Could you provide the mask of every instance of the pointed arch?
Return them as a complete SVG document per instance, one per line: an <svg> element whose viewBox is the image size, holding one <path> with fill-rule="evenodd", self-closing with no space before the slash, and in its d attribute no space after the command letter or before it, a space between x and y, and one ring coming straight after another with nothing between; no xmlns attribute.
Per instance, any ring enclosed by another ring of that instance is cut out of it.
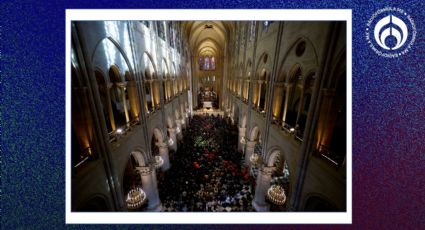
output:
<svg viewBox="0 0 425 230"><path fill-rule="evenodd" d="M154 79L156 76L158 72L153 58L151 54L146 51L143 53L144 66L145 80L147 80Z"/></svg>
<svg viewBox="0 0 425 230"><path fill-rule="evenodd" d="M289 47L284 55L280 65L277 79L281 82L284 78L286 82L290 82L291 74L289 70L292 67L297 63L303 71L304 68L317 68L318 64L318 59L317 50L311 40L307 37L301 36L294 41ZM300 43L304 43L303 53L301 57L296 54L297 47Z"/></svg>
<svg viewBox="0 0 425 230"><path fill-rule="evenodd" d="M163 143L165 139L165 137L163 133L160 128L154 128L152 132L152 138L155 138L159 143Z"/></svg>
<svg viewBox="0 0 425 230"><path fill-rule="evenodd" d="M148 157L145 150L142 149L144 148L138 147L136 149L131 152L130 156L134 157L135 160L137 164L137 166L142 167L147 166L148 164Z"/></svg>
<svg viewBox="0 0 425 230"><path fill-rule="evenodd" d="M109 36L101 39L96 43L94 50L91 56L91 62L94 63L95 63L95 57L98 50L103 42L106 42L106 44L111 43L118 51L118 52L124 60L124 62L129 71L132 75L134 75L134 71L131 64L130 60L127 56L125 51L121 46L116 40ZM110 59L107 64L113 66L113 65L117 66L117 63L113 63L111 56ZM122 75L125 73L123 72L118 75ZM122 69L122 71L127 70L127 69ZM108 59L108 55L106 55L107 57ZM120 79L123 80L123 79L124 78Z"/></svg>
<svg viewBox="0 0 425 230"><path fill-rule="evenodd" d="M249 137L250 142L251 141L257 141L259 140L261 135L261 131L259 127L256 125L251 129Z"/></svg>
<svg viewBox="0 0 425 230"><path fill-rule="evenodd" d="M259 58L258 57L257 65L255 69L255 79L265 78L261 80L268 80L268 75L270 74L270 70L267 67L267 66L269 62L269 56L267 52L263 52ZM266 73L266 75L263 74Z"/></svg>
<svg viewBox="0 0 425 230"><path fill-rule="evenodd" d="M170 74L168 63L166 59L164 58L162 58L162 62L161 65L162 71L161 76L162 74L162 79L166 79L169 78Z"/></svg>

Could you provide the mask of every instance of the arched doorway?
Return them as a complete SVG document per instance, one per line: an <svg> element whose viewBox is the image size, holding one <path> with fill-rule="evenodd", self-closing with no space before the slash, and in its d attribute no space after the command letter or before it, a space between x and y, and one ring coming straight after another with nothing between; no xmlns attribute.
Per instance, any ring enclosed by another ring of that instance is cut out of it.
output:
<svg viewBox="0 0 425 230"><path fill-rule="evenodd" d="M152 58L151 55L145 52L143 55L144 68L144 82L143 82L145 93L145 102L144 102L146 110L148 114L153 112L155 109L155 99L159 96L155 94L154 86L154 82L157 78L156 69L153 63L154 63Z"/></svg>
<svg viewBox="0 0 425 230"><path fill-rule="evenodd" d="M259 159L258 160L257 164L259 164L261 160L261 154L262 150L261 141L261 132L259 127L255 126L250 132L246 143L245 158L245 162L244 162L246 166L250 166L252 165L251 158L254 153L258 155L254 156ZM255 171L253 172L250 172L255 175ZM255 170L255 166L254 169Z"/></svg>
<svg viewBox="0 0 425 230"><path fill-rule="evenodd" d="M127 87L125 87L126 99L127 106L129 107L131 118L131 123L137 123L139 120L140 109L139 104L139 100L137 90L137 86L136 82L131 74L127 71L125 73L125 79L127 82Z"/></svg>

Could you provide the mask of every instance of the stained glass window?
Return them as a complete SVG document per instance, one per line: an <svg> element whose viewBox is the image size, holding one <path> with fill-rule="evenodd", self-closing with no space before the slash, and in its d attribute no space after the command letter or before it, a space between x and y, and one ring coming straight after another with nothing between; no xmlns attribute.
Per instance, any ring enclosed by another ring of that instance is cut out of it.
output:
<svg viewBox="0 0 425 230"><path fill-rule="evenodd" d="M209 70L210 68L210 61L208 56L205 57L204 70Z"/></svg>
<svg viewBox="0 0 425 230"><path fill-rule="evenodd" d="M200 70L203 70L204 62L203 61L203 57L199 57L198 62Z"/></svg>
<svg viewBox="0 0 425 230"><path fill-rule="evenodd" d="M200 56L198 60L199 68L201 70L207 71L211 70L215 70L216 66L216 60L214 56Z"/></svg>
<svg viewBox="0 0 425 230"><path fill-rule="evenodd" d="M214 70L215 70L216 63L215 62L215 58L214 55L211 59L211 68L209 69Z"/></svg>

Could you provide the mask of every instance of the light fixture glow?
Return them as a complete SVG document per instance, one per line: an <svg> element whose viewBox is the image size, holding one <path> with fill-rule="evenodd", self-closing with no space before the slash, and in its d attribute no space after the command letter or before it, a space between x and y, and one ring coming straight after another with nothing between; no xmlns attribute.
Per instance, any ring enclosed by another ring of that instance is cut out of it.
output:
<svg viewBox="0 0 425 230"><path fill-rule="evenodd" d="M146 198L147 198L145 193L141 187L137 187L132 189L128 192L126 199L127 207L129 209L135 209L139 208L146 202Z"/></svg>
<svg viewBox="0 0 425 230"><path fill-rule="evenodd" d="M284 205L284 204L286 200L286 196L284 190L281 186L277 185L273 185L268 189L267 194L267 198L273 203L277 205Z"/></svg>

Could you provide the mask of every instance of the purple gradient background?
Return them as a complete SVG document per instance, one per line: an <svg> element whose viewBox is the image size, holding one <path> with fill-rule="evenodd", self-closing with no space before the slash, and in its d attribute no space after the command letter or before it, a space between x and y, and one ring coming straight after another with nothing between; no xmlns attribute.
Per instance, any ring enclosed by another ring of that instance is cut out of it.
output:
<svg viewBox="0 0 425 230"><path fill-rule="evenodd" d="M353 152L353 225L297 225L213 225L201 226L213 229L243 228L248 229L278 229L282 228L299 229L425 229L425 76L424 72L425 54L425 22L425 1L377 1L373 2L351 1L339 1L314 3L310 1L262 1L258 0L229 2L222 0L211 1L203 0L170 3L164 0L146 1L59 1L1 1L0 6L2 19L0 31L1 47L1 76L0 80L1 120L0 126L1 136L1 229L29 228L42 229L50 228L59 229L66 228L89 229L96 228L125 229L137 227L126 225L65 225L65 47L65 9L92 8L223 8L335 9L352 9L353 15L353 96ZM375 11L386 6L399 7L412 16L417 28L416 42L407 54L395 59L378 57L368 46L364 35L367 21ZM153 227L157 229L200 229L195 225L145 225L140 227Z"/></svg>

